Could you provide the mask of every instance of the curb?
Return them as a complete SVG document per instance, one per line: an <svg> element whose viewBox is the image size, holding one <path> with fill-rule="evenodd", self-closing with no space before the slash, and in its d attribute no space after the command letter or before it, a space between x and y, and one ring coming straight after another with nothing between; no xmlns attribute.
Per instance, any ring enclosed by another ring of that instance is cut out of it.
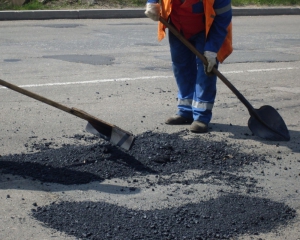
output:
<svg viewBox="0 0 300 240"><path fill-rule="evenodd" d="M36 20L59 19L102 19L125 18L145 18L144 9L95 9L88 10L83 9L79 10L51 10L19 11L0 11L0 21L7 20ZM272 7L268 8L233 8L233 16L248 16L271 15L300 15L300 8L296 7L290 8L277 8Z"/></svg>
<svg viewBox="0 0 300 240"><path fill-rule="evenodd" d="M262 15L266 16L271 15L300 15L300 8L298 7L285 7L281 8L273 7L266 7L264 8L233 8L233 16L258 16Z"/></svg>

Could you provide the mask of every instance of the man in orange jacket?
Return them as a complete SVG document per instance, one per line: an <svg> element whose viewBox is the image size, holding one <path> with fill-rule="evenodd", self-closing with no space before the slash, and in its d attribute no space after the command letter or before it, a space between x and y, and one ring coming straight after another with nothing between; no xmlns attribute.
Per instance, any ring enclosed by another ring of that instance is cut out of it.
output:
<svg viewBox="0 0 300 240"><path fill-rule="evenodd" d="M168 21L188 40L192 43L197 50L204 55L209 65L203 67L202 61L193 54L173 33L169 31L169 41L173 71L178 87L178 111L176 115L167 119L165 123L171 125L191 123L190 130L196 133L204 133L208 131L208 125L212 117L212 110L216 95L216 84L217 78L214 74L210 73L213 67L217 67L219 62L223 62L225 58L229 56L232 51L232 39L231 21L232 17L231 0L161 0L161 4L158 0L148 0L145 13L151 20L158 21L160 16L164 17ZM158 25L158 39L161 40L165 37L165 27L160 22Z"/></svg>

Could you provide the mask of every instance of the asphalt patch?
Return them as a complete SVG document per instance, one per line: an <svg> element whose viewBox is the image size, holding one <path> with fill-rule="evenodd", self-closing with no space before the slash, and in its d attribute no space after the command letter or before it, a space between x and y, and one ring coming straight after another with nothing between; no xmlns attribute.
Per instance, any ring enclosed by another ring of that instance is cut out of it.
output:
<svg viewBox="0 0 300 240"><path fill-rule="evenodd" d="M65 61L79 63L94 65L112 65L114 62L115 58L111 56L95 55L77 55L74 54L70 55L59 55L43 56L43 58L48 58Z"/></svg>
<svg viewBox="0 0 300 240"><path fill-rule="evenodd" d="M35 25L41 27L56 28L73 28L85 26L86 25L80 24L47 24L43 25Z"/></svg>
<svg viewBox="0 0 300 240"><path fill-rule="evenodd" d="M5 59L2 61L7 62L18 62L22 60L20 59Z"/></svg>

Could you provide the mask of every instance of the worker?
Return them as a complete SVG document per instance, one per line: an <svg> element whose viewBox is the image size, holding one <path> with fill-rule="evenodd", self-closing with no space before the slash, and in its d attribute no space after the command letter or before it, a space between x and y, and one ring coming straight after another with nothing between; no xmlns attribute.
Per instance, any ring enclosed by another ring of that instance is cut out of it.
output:
<svg viewBox="0 0 300 240"><path fill-rule="evenodd" d="M211 72L214 67L218 68L218 64L223 62L232 52L232 12L230 0L160 0L148 0L146 4L145 15L155 21L159 21L160 16L166 20L176 28L207 60L207 65L203 64L201 60L190 50L170 31L168 35L173 71L178 88L178 92L177 96L178 100L178 112L166 120L166 124L174 125L183 124L190 124L190 132L203 133L208 132L208 125L212 117L212 111L216 95L216 88L217 76ZM158 24L158 41L162 40L166 35L165 31L166 27L160 22Z"/></svg>

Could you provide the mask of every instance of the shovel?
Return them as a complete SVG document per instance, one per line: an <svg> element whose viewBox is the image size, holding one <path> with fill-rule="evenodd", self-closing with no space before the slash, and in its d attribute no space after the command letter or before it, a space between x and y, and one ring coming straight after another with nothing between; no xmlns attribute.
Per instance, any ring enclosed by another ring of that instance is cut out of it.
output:
<svg viewBox="0 0 300 240"><path fill-rule="evenodd" d="M41 96L19 87L9 83L0 79L0 84L15 91L42 102L64 111L71 114L88 121L86 128L87 131L100 137L126 150L130 150L131 147L134 141L134 138L132 134L116 126L103 121L79 109L73 108L69 108L59 103L53 101Z"/></svg>
<svg viewBox="0 0 300 240"><path fill-rule="evenodd" d="M248 121L248 126L253 134L267 140L278 141L289 141L290 137L289 132L286 125L284 121L277 111L272 107L268 105L263 106L258 109L254 109L253 107L239 91L215 68L211 71L224 82L227 86L247 108L250 115L250 119ZM207 66L207 61L205 57L187 40L177 31L177 29L167 22L164 18L160 17L159 21L163 24L187 47Z"/></svg>

